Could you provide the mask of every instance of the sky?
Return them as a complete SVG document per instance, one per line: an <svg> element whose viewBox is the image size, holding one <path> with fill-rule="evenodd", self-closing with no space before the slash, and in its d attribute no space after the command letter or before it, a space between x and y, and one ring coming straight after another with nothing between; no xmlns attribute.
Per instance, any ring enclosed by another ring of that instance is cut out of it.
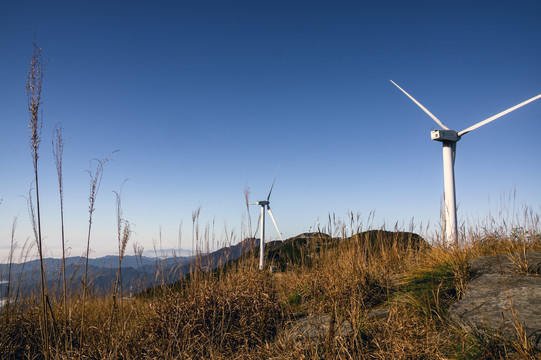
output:
<svg viewBox="0 0 541 360"><path fill-rule="evenodd" d="M201 235L207 228L214 243L237 243L248 234L244 190L249 187L251 201L265 200L279 166L270 204L284 239L326 225L330 214L345 220L350 212L359 215L364 227L408 228L413 222L417 231L438 231L443 193L442 145L430 139L430 131L440 127L389 81L394 80L452 129L461 130L541 93L541 3L537 1L220 1L0 1L0 262L5 258L16 218L15 239L19 247L33 238L25 197L35 185L29 145L26 83L34 36L47 60L42 95L43 129L38 161L43 243L46 256L59 256L61 244L58 181L51 145L54 124L61 123L65 140L63 169L66 242L72 256L82 255L87 243L91 162L115 151L106 162L95 206L90 244L93 257L117 252L115 192L122 190L123 217L133 225L128 254L135 243L146 248L191 248L193 213L198 210ZM455 168L459 224L470 224L512 206L540 211L541 99L464 136L458 144ZM279 237L267 216L267 239ZM260 207L252 206L250 213L254 229Z"/></svg>

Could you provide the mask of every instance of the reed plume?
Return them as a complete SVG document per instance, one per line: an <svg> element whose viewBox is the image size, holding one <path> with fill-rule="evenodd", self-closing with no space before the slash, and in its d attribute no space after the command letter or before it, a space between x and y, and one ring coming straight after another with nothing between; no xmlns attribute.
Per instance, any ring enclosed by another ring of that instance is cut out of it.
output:
<svg viewBox="0 0 541 360"><path fill-rule="evenodd" d="M90 168L88 171L90 179L89 211L89 222L87 238L87 244L85 256L85 265L83 285L83 292L80 335L80 344L83 344L84 334L85 307L86 303L88 280L88 268L90 248L90 243L93 218L93 214L95 210L95 204L99 188L100 187L103 174L103 166L110 160L110 156L117 151L114 151L101 160L95 160L97 164L96 168L93 168L93 164L91 160L90 164Z"/></svg>
<svg viewBox="0 0 541 360"><path fill-rule="evenodd" d="M57 171L59 190L60 207L61 227L62 257L62 266L61 270L62 280L64 312L64 328L65 332L64 336L65 352L68 353L69 334L68 327L68 321L69 323L68 315L69 313L67 303L67 293L66 270L65 260L66 254L64 225L63 180L62 166L63 164L64 138L62 133L63 129L60 123L56 123L54 130L53 128L52 145L53 155Z"/></svg>
<svg viewBox="0 0 541 360"><path fill-rule="evenodd" d="M45 277L45 271L43 261L43 255L41 229L41 223L38 170L39 146L41 141L42 121L42 111L40 114L41 95L45 66L41 53L42 49L38 46L36 38L34 38L33 45L33 54L31 60L26 83L28 111L30 116L29 129L29 136L32 160L34 169L35 183L37 218L37 224L33 221L40 262L40 278L42 309L43 314L42 318L43 326L43 342L45 359L49 358L48 350L49 348L48 323L47 308L46 304L47 300Z"/></svg>

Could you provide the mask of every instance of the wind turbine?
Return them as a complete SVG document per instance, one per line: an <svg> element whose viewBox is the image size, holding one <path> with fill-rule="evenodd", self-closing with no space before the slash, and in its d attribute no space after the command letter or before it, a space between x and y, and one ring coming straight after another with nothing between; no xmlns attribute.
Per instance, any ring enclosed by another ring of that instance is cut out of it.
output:
<svg viewBox="0 0 541 360"><path fill-rule="evenodd" d="M277 171L270 189L267 199L262 201L258 201L254 203L250 203L249 205L261 205L261 212L259 220L261 223L261 231L260 250L259 269L263 271L264 265L264 260L265 226L265 207L272 220L281 240L283 241L283 239L276 222L270 207L270 198L278 172L278 169Z"/></svg>
<svg viewBox="0 0 541 360"><path fill-rule="evenodd" d="M408 93L394 82L390 80L393 84L412 100L417 105L443 129L431 131L431 139L442 142L443 148L444 186L444 219L446 240L447 244L454 243L458 244L457 212L456 206L454 166L456 154L456 143L460 140L462 136L503 116L531 102L541 98L540 94L499 113L463 130L458 132L450 129L446 126L428 110Z"/></svg>

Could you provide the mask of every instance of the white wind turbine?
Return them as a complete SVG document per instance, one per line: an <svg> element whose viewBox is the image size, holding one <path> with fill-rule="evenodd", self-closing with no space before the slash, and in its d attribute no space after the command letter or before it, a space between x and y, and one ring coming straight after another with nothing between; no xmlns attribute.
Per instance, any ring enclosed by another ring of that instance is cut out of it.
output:
<svg viewBox="0 0 541 360"><path fill-rule="evenodd" d="M249 205L261 205L261 212L259 220L261 223L261 229L260 250L259 269L263 271L264 265L264 255L265 233L265 206L272 220L281 240L283 241L283 239L276 222L269 204L270 204L270 198L276 178L278 171L277 171L266 200L258 201L254 203L250 203Z"/></svg>
<svg viewBox="0 0 541 360"><path fill-rule="evenodd" d="M456 154L456 143L460 140L462 136L470 132L531 102L541 98L540 94L514 106L482 121L459 132L450 129L446 126L428 110L408 93L394 82L390 80L393 84L412 100L416 104L442 128L442 130L435 130L431 131L431 139L442 142L443 148L444 186L444 219L446 240L447 244L453 243L458 244L458 236L457 217L455 187L454 166Z"/></svg>

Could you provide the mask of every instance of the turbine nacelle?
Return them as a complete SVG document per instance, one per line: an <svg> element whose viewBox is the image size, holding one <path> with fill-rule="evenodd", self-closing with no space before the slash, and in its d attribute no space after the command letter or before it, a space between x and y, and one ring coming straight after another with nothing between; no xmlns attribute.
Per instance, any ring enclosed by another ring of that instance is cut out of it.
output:
<svg viewBox="0 0 541 360"><path fill-rule="evenodd" d="M455 142L459 141L461 137L460 137L456 131L452 130L434 130L432 131L431 132L431 139L436 141L447 142L447 141L451 142Z"/></svg>
<svg viewBox="0 0 541 360"><path fill-rule="evenodd" d="M254 203L254 205L267 206L268 206L270 202L268 201L256 201L258 202Z"/></svg>

